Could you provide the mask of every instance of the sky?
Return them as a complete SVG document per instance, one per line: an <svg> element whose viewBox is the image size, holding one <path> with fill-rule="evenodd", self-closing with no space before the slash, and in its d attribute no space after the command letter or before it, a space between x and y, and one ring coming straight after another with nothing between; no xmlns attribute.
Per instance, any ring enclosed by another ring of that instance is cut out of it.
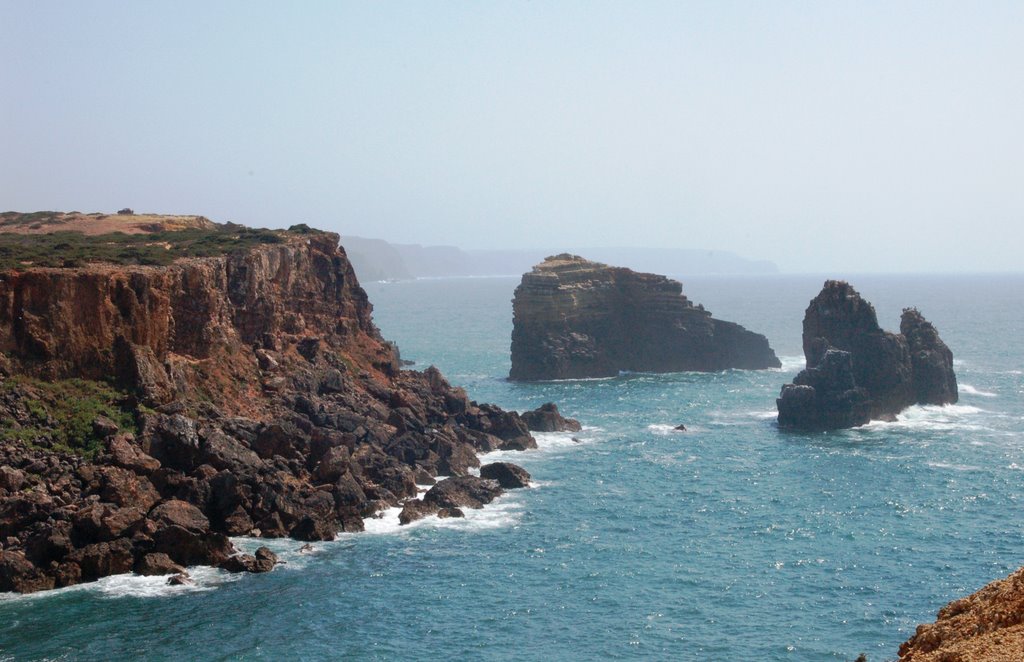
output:
<svg viewBox="0 0 1024 662"><path fill-rule="evenodd" d="M1024 231L1024 2L681 2L140 2L0 0L0 208L12 210L117 211L195 214L264 228L303 222L328 230L402 243L449 244L465 248L666 247L733 251L744 257L773 260L784 272L939 272L1020 271Z"/></svg>

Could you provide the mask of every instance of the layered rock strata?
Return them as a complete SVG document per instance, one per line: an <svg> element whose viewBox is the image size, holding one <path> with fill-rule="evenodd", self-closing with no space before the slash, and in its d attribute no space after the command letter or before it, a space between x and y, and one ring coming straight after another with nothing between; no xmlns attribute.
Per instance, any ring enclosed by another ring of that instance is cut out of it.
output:
<svg viewBox="0 0 1024 662"><path fill-rule="evenodd" d="M614 376L623 371L651 372L716 371L733 368L748 369L772 368L781 366L765 337L749 331L734 323L714 319L710 312L683 296L681 283L665 277L592 262L578 256L562 254L548 258L524 276L514 295L510 378L516 380L542 380Z"/></svg>
<svg viewBox="0 0 1024 662"><path fill-rule="evenodd" d="M874 308L846 282L829 280L807 307L803 323L803 345L807 367L796 376L793 383L784 385L777 401L779 426L787 428L822 430L855 427L876 419L890 419L912 404L950 404L958 400L952 354L935 329L916 309L904 309L900 335L880 329Z"/></svg>
<svg viewBox="0 0 1024 662"><path fill-rule="evenodd" d="M189 565L210 564L233 570L265 571L274 561L265 551L253 557L237 555L227 536L291 537L302 540L330 540L340 531L361 531L364 518L417 496L416 483L444 473L457 481L479 465L478 451L534 448L536 443L518 414L475 402L432 367L423 372L399 370L396 348L383 340L371 319L371 307L336 236L300 228L269 241L210 257L183 257L164 267L104 263L74 268L21 268L0 274L0 415L5 430L0 447L0 591L32 591L65 586L121 572L174 573ZM131 424L98 417L86 434L96 445L68 438L64 423L48 413L44 392L55 383L72 392L91 383L83 380L108 380L124 394L119 404Z"/></svg>

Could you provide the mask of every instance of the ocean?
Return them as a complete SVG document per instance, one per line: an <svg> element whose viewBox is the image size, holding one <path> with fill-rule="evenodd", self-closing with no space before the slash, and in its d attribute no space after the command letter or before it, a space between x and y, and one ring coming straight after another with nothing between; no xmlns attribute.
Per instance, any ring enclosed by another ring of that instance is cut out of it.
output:
<svg viewBox="0 0 1024 662"><path fill-rule="evenodd" d="M896 658L897 647L944 605L1024 565L1024 344L1024 276L869 276L847 278L876 307L882 327L897 331L902 307L917 306L954 352L961 402L947 407L912 407L895 421L829 434L782 433L774 424L775 397L803 365L800 334L803 311L825 279L813 276L706 277L684 279L684 293L719 316L766 335L784 364L781 370L622 375L616 378L532 384L508 383L512 294L518 278L445 279L366 284L378 326L419 369L434 364L475 399L522 411L552 400L586 427L579 434L539 434L539 450L490 454L522 464L536 479L532 488L511 492L462 520L429 519L399 528L396 512L303 554L294 540L270 543L287 563L266 575L235 575L195 568L196 587L167 587L162 578L112 577L96 583L31 596L0 596L0 660L200 659L561 660L624 659L681 660L852 660L864 652L872 662ZM240 539L238 545L251 549L264 542Z"/></svg>

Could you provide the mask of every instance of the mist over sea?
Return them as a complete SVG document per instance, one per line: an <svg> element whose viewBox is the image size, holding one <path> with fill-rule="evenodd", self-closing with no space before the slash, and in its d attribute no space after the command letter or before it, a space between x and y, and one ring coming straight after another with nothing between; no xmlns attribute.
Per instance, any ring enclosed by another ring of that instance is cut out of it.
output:
<svg viewBox="0 0 1024 662"><path fill-rule="evenodd" d="M166 587L163 579L122 576L39 595L0 597L0 660L187 659L479 659L852 660L862 651L873 661L895 658L897 647L939 608L1024 564L1024 346L1024 276L856 276L847 278L876 309L882 327L897 331L901 308L914 305L934 324L954 354L961 397L956 406L911 408L894 421L831 434L783 433L774 426L775 397L803 364L800 335L803 312L825 277L777 276L684 278L684 293L719 316L766 335L784 364L780 371L652 374L538 384L508 383L512 294L518 278L442 279L366 284L378 326L420 370L432 364L476 399L523 411L551 400L585 425L582 433L538 435L540 450L491 454L524 465L537 482L459 520L430 519L399 528L395 511L367 523L367 532L313 545L313 553L299 553L299 541L272 542L287 563L268 575L231 575L211 569L195 569L196 587Z"/></svg>

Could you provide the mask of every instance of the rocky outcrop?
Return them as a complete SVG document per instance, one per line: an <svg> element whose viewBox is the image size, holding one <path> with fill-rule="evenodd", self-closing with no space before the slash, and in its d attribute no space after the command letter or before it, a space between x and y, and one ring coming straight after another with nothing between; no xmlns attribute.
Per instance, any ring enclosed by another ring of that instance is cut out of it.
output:
<svg viewBox="0 0 1024 662"><path fill-rule="evenodd" d="M793 383L784 386L777 401L779 427L812 430L840 429L862 425L873 419L889 419L912 404L944 404L957 402L957 387L952 365L952 354L932 325L925 320L916 309L905 309L901 322L901 334L886 333L878 324L874 308L845 281L826 281L821 292L809 303L803 322L803 344L807 367L796 376Z"/></svg>
<svg viewBox="0 0 1024 662"><path fill-rule="evenodd" d="M216 252L191 227L192 252L216 254L177 258L164 267L103 263L71 268L24 267L0 273L0 548L0 591L31 591L69 585L120 572L171 573L193 564L216 565L234 570L265 571L274 565L268 554L238 555L227 536L291 537L301 540L330 540L340 531L360 531L364 517L417 496L416 479L448 474L456 484L478 465L477 452L531 448L537 445L519 414L473 401L432 367L424 372L399 370L396 349L382 338L371 320L371 307L336 236L299 227L288 232L258 234L241 248L234 248L231 228L218 230ZM48 409L67 399L95 406L98 392L117 412L74 423L74 434ZM501 488L486 480L484 488L464 485L462 492L477 499ZM455 493L436 506L451 516L460 502ZM93 380L112 379L100 389Z"/></svg>
<svg viewBox="0 0 1024 662"><path fill-rule="evenodd" d="M899 662L941 662L960 661L1017 662L1024 656L1024 567L1003 579L992 582L970 596L953 601L940 610L934 623L918 625L914 635L899 647Z"/></svg>
<svg viewBox="0 0 1024 662"><path fill-rule="evenodd" d="M555 403L546 403L534 410L524 412L520 415L530 431L541 432L572 432L579 431L583 428L577 419L566 418L561 415Z"/></svg>
<svg viewBox="0 0 1024 662"><path fill-rule="evenodd" d="M563 254L548 258L524 276L513 298L512 363L510 377L515 380L541 380L614 376L623 371L652 372L703 371L774 368L781 365L764 336L748 331L737 324L715 319L702 306L693 304L682 293L682 284L665 277L597 263L573 255Z"/></svg>

